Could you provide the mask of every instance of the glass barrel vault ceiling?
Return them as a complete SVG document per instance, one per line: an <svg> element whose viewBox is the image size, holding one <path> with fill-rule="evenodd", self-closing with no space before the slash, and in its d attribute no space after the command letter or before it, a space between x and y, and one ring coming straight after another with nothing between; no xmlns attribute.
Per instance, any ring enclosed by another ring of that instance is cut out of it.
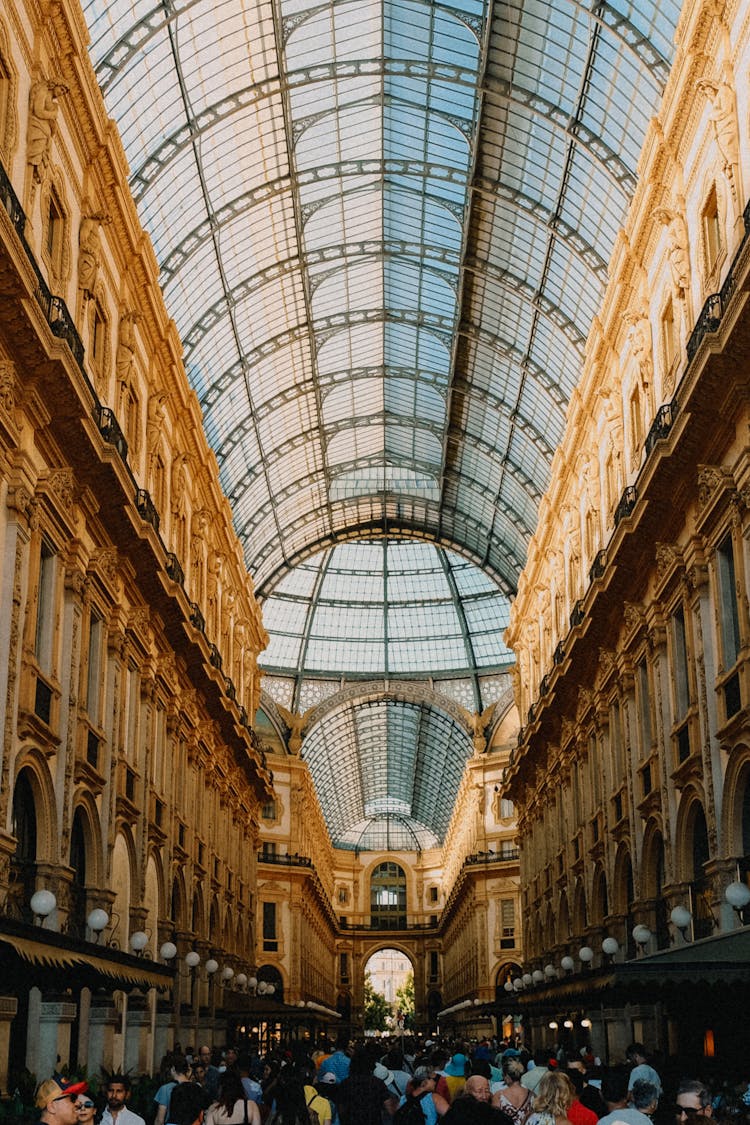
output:
<svg viewBox="0 0 750 1125"><path fill-rule="evenodd" d="M416 536L455 550L485 570L508 595L515 589L594 313L600 302L613 243L634 189L638 154L668 74L680 5L674 0L421 0L87 0L93 66L128 155L132 190L156 252L165 299L183 340L186 368L198 396L250 571L262 598L313 552L353 538ZM361 804L363 825L376 806Z"/></svg>
<svg viewBox="0 0 750 1125"><path fill-rule="evenodd" d="M679 6L674 0L455 0L443 3L408 0L171 0L87 0L92 62L129 156L132 188L158 257L165 296L184 343L184 355L259 592L312 550L360 531L410 531L460 549L512 591L523 561L591 321L600 300L613 241L633 190L639 149L667 76Z"/></svg>
<svg viewBox="0 0 750 1125"><path fill-rule="evenodd" d="M333 841L339 847L363 850L413 850L435 846L445 835L465 763L472 750L470 737L454 720L437 708L393 700L373 700L362 703L343 702L306 738L304 749Z"/></svg>

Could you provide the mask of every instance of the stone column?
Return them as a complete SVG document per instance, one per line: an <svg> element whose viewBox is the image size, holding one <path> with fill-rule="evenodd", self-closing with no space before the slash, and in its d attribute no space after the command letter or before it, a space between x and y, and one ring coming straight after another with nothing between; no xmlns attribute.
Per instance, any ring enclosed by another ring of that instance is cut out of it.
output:
<svg viewBox="0 0 750 1125"><path fill-rule="evenodd" d="M126 1072L132 1072L140 1074L148 1072L151 1061L149 1057L149 1043L151 1027L151 1014L148 1002L147 996L134 992L129 997L125 1038L124 1063Z"/></svg>
<svg viewBox="0 0 750 1125"><path fill-rule="evenodd" d="M18 999L13 996L0 996L0 1090L7 1091L8 1085L8 1068L11 1025L18 1009Z"/></svg>
<svg viewBox="0 0 750 1125"><path fill-rule="evenodd" d="M174 1041L173 1010L171 1001L158 998L154 1026L154 1069L158 1068L160 1062L163 1057L171 1048Z"/></svg>
<svg viewBox="0 0 750 1125"><path fill-rule="evenodd" d="M102 1069L111 1071L113 1067L115 1025L118 1017L111 997L102 997L94 996L91 1001L88 1028L87 1063L88 1073L96 1073Z"/></svg>
<svg viewBox="0 0 750 1125"><path fill-rule="evenodd" d="M77 1014L77 1004L58 997L50 996L41 1000L38 1029L36 1033L38 1040L38 1074L50 1075L62 1065L69 1063L71 1032L71 1026Z"/></svg>
<svg viewBox="0 0 750 1125"><path fill-rule="evenodd" d="M84 1071L88 1071L88 1037L87 1030L90 1026L91 992L88 988L82 988L79 997L78 1015L79 1021L78 1052L78 1059L71 1059L71 1066L77 1064Z"/></svg>

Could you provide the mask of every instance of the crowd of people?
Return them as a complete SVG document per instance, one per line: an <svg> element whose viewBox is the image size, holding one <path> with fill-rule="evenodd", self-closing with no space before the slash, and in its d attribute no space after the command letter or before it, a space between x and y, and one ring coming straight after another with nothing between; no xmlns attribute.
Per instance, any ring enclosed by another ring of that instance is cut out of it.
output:
<svg viewBox="0 0 750 1125"><path fill-rule="evenodd" d="M40 1084L36 1100L44 1125L392 1125L622 1125L699 1125L712 1125L715 1117L750 1120L750 1093L738 1088L734 1100L709 1089L697 1077L685 1076L675 1086L673 1099L667 1099L660 1076L640 1044L631 1044L624 1065L605 1067L586 1048L569 1054L559 1049L533 1054L516 1045L485 1040L475 1043L402 1039L386 1042L374 1038L353 1042L343 1033L334 1044L295 1042L286 1047L279 1045L264 1054L229 1047L217 1054L207 1046L170 1053L162 1062L162 1080L144 1117L130 1108L131 1082L127 1075L111 1074L95 1097L85 1083L56 1076Z"/></svg>

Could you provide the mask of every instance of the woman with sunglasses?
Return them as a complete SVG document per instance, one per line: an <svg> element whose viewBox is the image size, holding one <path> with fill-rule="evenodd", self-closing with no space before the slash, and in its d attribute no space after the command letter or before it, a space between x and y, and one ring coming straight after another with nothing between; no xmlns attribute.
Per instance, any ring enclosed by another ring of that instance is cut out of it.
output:
<svg viewBox="0 0 750 1125"><path fill-rule="evenodd" d="M77 1121L77 1125L93 1125L97 1118L97 1111L95 1103L89 1093L79 1094L76 1101Z"/></svg>

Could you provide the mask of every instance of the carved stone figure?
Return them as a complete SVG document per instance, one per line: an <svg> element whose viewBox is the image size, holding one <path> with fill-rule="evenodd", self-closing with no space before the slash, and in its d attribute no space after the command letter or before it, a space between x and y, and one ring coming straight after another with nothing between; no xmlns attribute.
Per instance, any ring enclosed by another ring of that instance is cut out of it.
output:
<svg viewBox="0 0 750 1125"><path fill-rule="evenodd" d="M156 452L166 411L166 403L169 397L166 392L158 391L151 395L148 402L147 439L147 451L150 463Z"/></svg>
<svg viewBox="0 0 750 1125"><path fill-rule="evenodd" d="M683 300L689 289L691 273L687 227L681 212L664 207L654 210L654 217L667 228L667 234L668 256L674 289L678 299Z"/></svg>
<svg viewBox="0 0 750 1125"><path fill-rule="evenodd" d="M15 368L13 364L8 361L0 361L0 409L4 410L8 415L12 415L15 409L15 397L16 389Z"/></svg>
<svg viewBox="0 0 750 1125"><path fill-rule="evenodd" d="M653 380L653 367L650 326L648 319L640 312L627 313L624 318L629 327L628 339L631 353L636 363L642 387L647 390Z"/></svg>
<svg viewBox="0 0 750 1125"><path fill-rule="evenodd" d="M712 111L710 117L717 146L721 155L723 171L729 180L734 180L734 169L739 163L739 141L734 90L723 76L719 82L704 78L696 82L696 88L712 103Z"/></svg>
<svg viewBox="0 0 750 1125"><path fill-rule="evenodd" d="M88 297L93 294L101 262L101 244L100 229L101 225L109 221L108 216L98 213L82 217L79 231L78 285Z"/></svg>
<svg viewBox="0 0 750 1125"><path fill-rule="evenodd" d="M44 179L48 165L52 138L55 132L57 116L59 108L58 99L68 93L68 87L58 82L41 79L33 83L30 92L30 112L27 136L27 161L34 170L34 179L38 183Z"/></svg>
<svg viewBox="0 0 750 1125"><path fill-rule="evenodd" d="M115 361L115 365L117 377L120 382L128 382L133 375L135 360L135 326L141 318L139 313L130 311L123 314L119 320L118 339Z"/></svg>
<svg viewBox="0 0 750 1125"><path fill-rule="evenodd" d="M187 478L187 469L188 455L179 453L174 459L172 468L171 491L171 513L176 516L184 513L184 508Z"/></svg>

